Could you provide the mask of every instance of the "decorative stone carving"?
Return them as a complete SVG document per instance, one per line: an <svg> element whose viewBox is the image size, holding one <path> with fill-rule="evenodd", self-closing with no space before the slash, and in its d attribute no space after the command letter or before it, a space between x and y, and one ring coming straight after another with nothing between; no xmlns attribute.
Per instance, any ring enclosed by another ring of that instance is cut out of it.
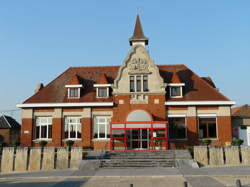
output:
<svg viewBox="0 0 250 187"><path fill-rule="evenodd" d="M148 52L143 46L139 45L134 45L136 46L133 46L128 55L124 61L123 65L121 65L119 69L118 74L112 86L113 90L113 94L116 95L132 94L130 91L130 76L135 74L138 75L147 74L148 76L148 89L147 94L164 94L167 92L165 91L166 85L163 79L160 74L158 66L154 64L153 60L150 57ZM132 103L136 102L134 98L132 102ZM138 101L139 103L142 101ZM145 103L145 101L142 102Z"/></svg>
<svg viewBox="0 0 250 187"><path fill-rule="evenodd" d="M148 104L148 96L144 94L140 94L142 93L138 94L135 93L131 94L130 103L131 104Z"/></svg>
<svg viewBox="0 0 250 187"><path fill-rule="evenodd" d="M149 65L146 59L144 58L140 58L140 57L138 58L133 58L128 65L128 69L130 74L143 73L149 73Z"/></svg>

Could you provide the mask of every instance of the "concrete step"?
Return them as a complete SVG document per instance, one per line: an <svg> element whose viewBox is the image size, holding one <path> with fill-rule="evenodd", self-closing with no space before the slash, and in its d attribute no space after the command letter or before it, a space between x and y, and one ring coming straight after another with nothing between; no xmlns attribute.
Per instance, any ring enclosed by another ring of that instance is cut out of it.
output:
<svg viewBox="0 0 250 187"><path fill-rule="evenodd" d="M122 151L115 151L111 152L107 152L106 157L106 159L102 159L101 162L100 166L103 168L118 168L137 167L135 168L142 167L174 167L175 165L174 156L175 156L173 151Z"/></svg>

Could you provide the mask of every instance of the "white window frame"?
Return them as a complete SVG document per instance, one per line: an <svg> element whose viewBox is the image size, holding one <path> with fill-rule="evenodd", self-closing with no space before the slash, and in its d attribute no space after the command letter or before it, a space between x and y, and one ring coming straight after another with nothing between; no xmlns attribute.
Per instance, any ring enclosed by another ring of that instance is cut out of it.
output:
<svg viewBox="0 0 250 187"><path fill-rule="evenodd" d="M110 126L111 116L95 116L95 121L97 124L97 139L108 139L107 135L108 129L109 127L110 129ZM100 125L105 125L105 130L104 135L105 133L105 137L100 137ZM105 119L105 122L101 122L97 121L100 119Z"/></svg>
<svg viewBox="0 0 250 187"><path fill-rule="evenodd" d="M168 115L168 119L171 118L184 118L185 120L185 127L186 131L185 134L185 138L174 138L169 140L186 140L188 139L187 135L188 136L187 132L188 134L187 123L187 119L186 115ZM168 137L171 137L169 135L168 133ZM168 132L169 133L170 133L169 129Z"/></svg>
<svg viewBox="0 0 250 187"><path fill-rule="evenodd" d="M53 124L52 121L52 117L48 116L39 116L35 117L35 128L36 126L35 130L37 127L38 125L39 127L39 136L37 139L36 134L36 129L35 131L35 139L38 140L52 140L52 138L48 138L49 136L49 125L53 126L51 125ZM46 138L41 138L42 128L41 130L42 126L47 126ZM46 119L46 123L45 121L44 123L39 120L39 124L37 124L37 122L38 118L43 119L41 118Z"/></svg>
<svg viewBox="0 0 250 187"><path fill-rule="evenodd" d="M178 85L172 86L174 85L170 86L169 90L170 92L170 98L182 98L183 96L183 90L182 86ZM173 88L174 87L179 87L180 89L180 95L178 96L172 96L172 93L171 88Z"/></svg>
<svg viewBox="0 0 250 187"><path fill-rule="evenodd" d="M68 98L71 99L79 99L80 97L80 88L78 87L72 87L68 88ZM71 97L70 94L70 90L73 89L78 89L78 92L77 97Z"/></svg>
<svg viewBox="0 0 250 187"><path fill-rule="evenodd" d="M132 93L145 93L149 92L149 78L148 74L141 74L137 75L129 75L129 92ZM134 92L131 92L130 89L130 77L134 77ZM147 91L144 91L144 83L143 85L144 78L143 80L144 76L147 76L147 84L148 86ZM137 77L140 77L140 81L141 89L140 91L137 91Z"/></svg>
<svg viewBox="0 0 250 187"><path fill-rule="evenodd" d="M96 90L96 98L109 98L109 87L97 87ZM106 88L107 94L107 96L105 97L100 97L99 94L99 88Z"/></svg>
<svg viewBox="0 0 250 187"><path fill-rule="evenodd" d="M198 114L197 118L199 119L197 119L198 123L198 136L199 140L203 140L207 139L214 140L218 140L219 135L218 126L218 119L216 114ZM216 138L200 138L200 127L199 129L200 125L200 118L215 118L216 126Z"/></svg>
<svg viewBox="0 0 250 187"><path fill-rule="evenodd" d="M80 129L81 135L82 137L82 128L81 117L79 116L65 116L64 119L64 134L65 132L65 128L67 121L67 119L79 119L79 122L70 122L67 124L68 130L67 128L68 132L68 137L66 138L65 136L65 139L70 140L80 140L83 138L81 137L77 137L78 128ZM75 136L74 138L70 137L70 126L72 125L76 126Z"/></svg>

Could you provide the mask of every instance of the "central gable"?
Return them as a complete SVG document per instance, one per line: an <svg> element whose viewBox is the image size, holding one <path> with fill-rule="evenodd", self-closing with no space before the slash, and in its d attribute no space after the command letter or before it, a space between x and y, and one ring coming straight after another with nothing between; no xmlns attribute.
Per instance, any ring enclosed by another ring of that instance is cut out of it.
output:
<svg viewBox="0 0 250 187"><path fill-rule="evenodd" d="M141 45L134 45L128 55L124 61L123 65L119 68L118 74L114 81L113 88L113 94L128 94L130 93L129 82L129 77L132 75L148 75L148 93L151 94L149 93L165 94L165 88L166 86L164 82L162 77L160 75L158 67L154 64L153 60L150 58L149 54L145 48Z"/></svg>

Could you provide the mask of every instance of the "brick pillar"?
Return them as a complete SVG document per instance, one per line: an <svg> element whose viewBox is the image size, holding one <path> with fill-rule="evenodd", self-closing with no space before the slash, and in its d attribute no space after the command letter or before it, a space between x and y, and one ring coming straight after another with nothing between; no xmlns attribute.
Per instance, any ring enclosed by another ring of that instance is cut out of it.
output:
<svg viewBox="0 0 250 187"><path fill-rule="evenodd" d="M188 143L191 145L196 145L198 142L198 129L197 118L194 116L190 117L187 117L187 123L186 121L187 127L187 133Z"/></svg>
<svg viewBox="0 0 250 187"><path fill-rule="evenodd" d="M21 145L24 146L28 147L32 146L33 129L33 119L31 118L24 118L22 119L21 134Z"/></svg>
<svg viewBox="0 0 250 187"><path fill-rule="evenodd" d="M52 136L53 146L62 146L62 128L63 130L62 126L63 126L62 120L63 122L62 118L53 118L52 132Z"/></svg>
<svg viewBox="0 0 250 187"><path fill-rule="evenodd" d="M91 128L92 126L92 122L91 118L82 118L82 140L83 146L91 146L92 128Z"/></svg>
<svg viewBox="0 0 250 187"><path fill-rule="evenodd" d="M218 116L217 119L217 128L218 130L217 135L221 145L225 145L227 141L228 142L231 142L232 140L232 130L231 117L229 116Z"/></svg>

